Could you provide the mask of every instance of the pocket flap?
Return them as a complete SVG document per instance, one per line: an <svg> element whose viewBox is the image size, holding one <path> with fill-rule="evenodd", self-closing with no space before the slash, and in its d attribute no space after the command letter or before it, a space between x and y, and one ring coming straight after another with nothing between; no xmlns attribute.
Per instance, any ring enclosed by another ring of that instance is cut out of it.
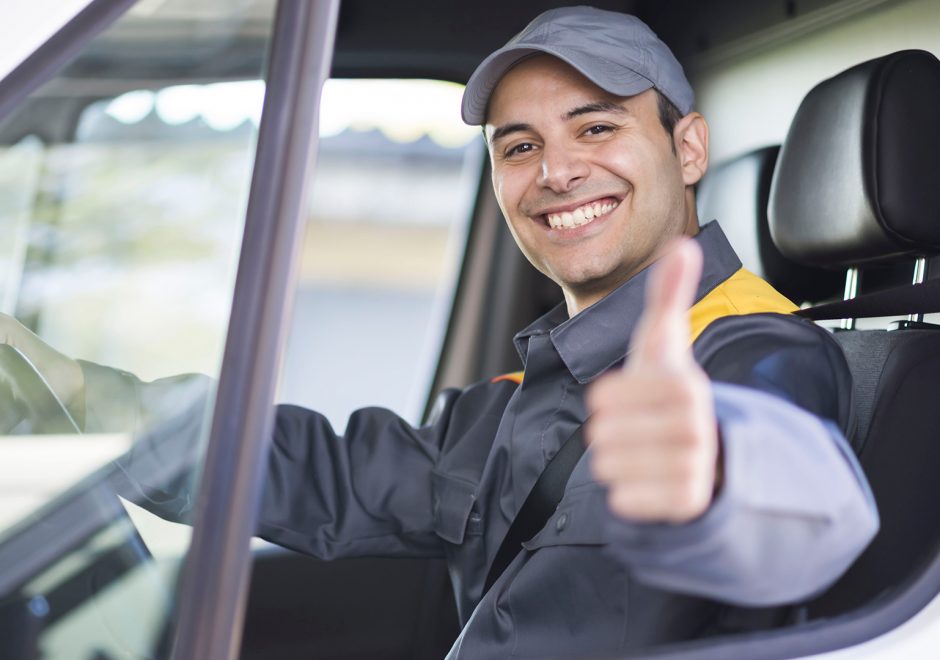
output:
<svg viewBox="0 0 940 660"><path fill-rule="evenodd" d="M534 550L545 547L564 545L602 545L606 543L606 522L609 515L606 502L606 491L598 484L590 484L566 493L564 497L541 531L522 545L528 550Z"/></svg>
<svg viewBox="0 0 940 660"><path fill-rule="evenodd" d="M433 519L434 529L438 536L449 543L458 544L462 543L466 532L468 521L475 499L475 484L443 474L434 472L432 476L433 498Z"/></svg>

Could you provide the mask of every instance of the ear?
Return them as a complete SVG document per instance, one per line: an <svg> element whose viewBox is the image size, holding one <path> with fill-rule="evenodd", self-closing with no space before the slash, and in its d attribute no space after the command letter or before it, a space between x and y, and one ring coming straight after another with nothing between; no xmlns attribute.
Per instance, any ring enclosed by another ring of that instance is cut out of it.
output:
<svg viewBox="0 0 940 660"><path fill-rule="evenodd" d="M709 131L707 123L701 113L693 112L685 116L676 124L673 135L685 185L690 186L694 185L704 176L708 166L708 149Z"/></svg>

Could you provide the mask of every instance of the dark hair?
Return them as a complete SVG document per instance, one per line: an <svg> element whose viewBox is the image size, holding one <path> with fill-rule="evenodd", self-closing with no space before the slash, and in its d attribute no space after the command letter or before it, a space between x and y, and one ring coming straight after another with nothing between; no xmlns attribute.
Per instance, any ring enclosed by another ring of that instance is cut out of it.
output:
<svg viewBox="0 0 940 660"><path fill-rule="evenodd" d="M672 141L673 130L678 122L683 116L677 107L668 99L663 94L656 90L658 102L658 111L659 119L662 125L670 139ZM672 148L674 153L676 153L675 145L673 141Z"/></svg>

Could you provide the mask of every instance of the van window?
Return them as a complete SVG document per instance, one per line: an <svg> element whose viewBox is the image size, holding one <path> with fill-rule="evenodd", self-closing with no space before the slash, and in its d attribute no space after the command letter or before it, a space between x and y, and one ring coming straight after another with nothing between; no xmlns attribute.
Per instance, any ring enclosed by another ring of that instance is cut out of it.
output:
<svg viewBox="0 0 940 660"><path fill-rule="evenodd" d="M336 429L342 431L349 413L356 408L375 405L390 408L415 423L425 406L446 326L472 208L481 173L484 151L479 129L461 124L459 110L462 86L433 80L330 80L325 87L321 104L321 139L287 351L281 376L280 400L313 408L327 415Z"/></svg>

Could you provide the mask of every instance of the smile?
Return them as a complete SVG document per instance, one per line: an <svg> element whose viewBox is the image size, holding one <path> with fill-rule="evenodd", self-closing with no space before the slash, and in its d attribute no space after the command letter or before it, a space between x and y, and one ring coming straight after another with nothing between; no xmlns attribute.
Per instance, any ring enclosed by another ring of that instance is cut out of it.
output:
<svg viewBox="0 0 940 660"><path fill-rule="evenodd" d="M585 204L570 211L555 213L549 213L545 215L549 227L553 229L568 229L582 226L589 223L593 220L607 214L619 205L619 201L598 201Z"/></svg>

